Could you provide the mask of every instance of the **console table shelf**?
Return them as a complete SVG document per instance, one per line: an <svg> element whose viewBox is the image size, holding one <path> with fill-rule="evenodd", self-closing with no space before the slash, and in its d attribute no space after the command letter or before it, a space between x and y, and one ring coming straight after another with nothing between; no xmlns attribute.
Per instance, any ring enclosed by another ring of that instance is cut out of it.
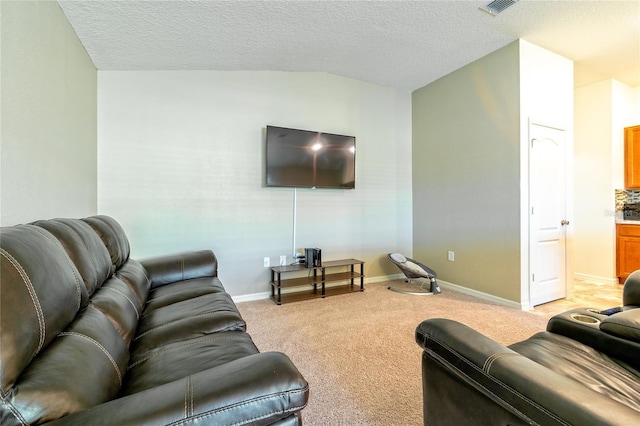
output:
<svg viewBox="0 0 640 426"><path fill-rule="evenodd" d="M285 303L316 298L359 291L364 291L364 262L356 259L343 259L323 262L321 266L308 268L301 264L271 267L271 297L278 305ZM309 275L283 279L282 274L305 272ZM282 288L293 287L303 287L308 286L312 288L283 293ZM328 268L348 268L347 272L337 272L327 273ZM327 283L337 283L344 280L344 284L327 287ZM355 271L355 265L360 265L360 272ZM355 284L355 280L359 280L359 286Z"/></svg>

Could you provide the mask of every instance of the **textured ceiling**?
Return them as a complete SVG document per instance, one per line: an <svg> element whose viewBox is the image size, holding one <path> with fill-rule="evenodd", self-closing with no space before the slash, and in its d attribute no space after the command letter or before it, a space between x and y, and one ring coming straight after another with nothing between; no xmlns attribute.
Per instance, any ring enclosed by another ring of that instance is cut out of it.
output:
<svg viewBox="0 0 640 426"><path fill-rule="evenodd" d="M197 0L185 1L73 1L59 0L61 6L98 70L253 70L326 72L373 83L413 91L519 38L575 60L575 85L579 86L609 78L614 78L633 87L640 85L640 0L561 1L521 0L495 17L478 9L490 1L459 0L455 1L292 1L232 1Z"/></svg>

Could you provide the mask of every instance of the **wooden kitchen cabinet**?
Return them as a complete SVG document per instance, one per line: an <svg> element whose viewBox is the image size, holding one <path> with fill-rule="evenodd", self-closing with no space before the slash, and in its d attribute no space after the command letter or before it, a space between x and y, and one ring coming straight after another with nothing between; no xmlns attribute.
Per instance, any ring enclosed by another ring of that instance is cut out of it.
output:
<svg viewBox="0 0 640 426"><path fill-rule="evenodd" d="M626 189L640 189L640 125L636 126L624 128L624 154L625 186Z"/></svg>
<svg viewBox="0 0 640 426"><path fill-rule="evenodd" d="M616 273L618 277L619 283L623 283L631 272L640 269L640 225L616 224Z"/></svg>

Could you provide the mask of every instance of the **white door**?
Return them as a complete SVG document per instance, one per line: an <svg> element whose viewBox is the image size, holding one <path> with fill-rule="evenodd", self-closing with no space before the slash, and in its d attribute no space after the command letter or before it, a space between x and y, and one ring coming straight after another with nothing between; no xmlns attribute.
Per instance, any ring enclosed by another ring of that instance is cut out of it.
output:
<svg viewBox="0 0 640 426"><path fill-rule="evenodd" d="M529 132L530 138L530 205L530 279L529 283L531 307L544 303L566 297L566 227L569 223L566 217L566 184L565 131L536 124L530 124Z"/></svg>

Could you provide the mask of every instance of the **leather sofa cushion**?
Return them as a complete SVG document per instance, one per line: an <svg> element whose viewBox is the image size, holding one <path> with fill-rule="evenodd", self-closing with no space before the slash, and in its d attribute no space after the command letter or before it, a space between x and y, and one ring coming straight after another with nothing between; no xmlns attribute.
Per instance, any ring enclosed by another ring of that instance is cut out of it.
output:
<svg viewBox="0 0 640 426"><path fill-rule="evenodd" d="M2 395L6 394L26 367L74 318L88 295L79 272L58 240L45 229L32 225L19 225L2 229L2 236L0 240L0 305L2 334L0 332L0 376Z"/></svg>
<svg viewBox="0 0 640 426"><path fill-rule="evenodd" d="M302 425L298 412L307 404L309 388L307 383L286 355L275 352L266 352L248 356L154 388L124 396L55 422L50 426L73 425L94 425L107 422L112 425L278 425Z"/></svg>
<svg viewBox="0 0 640 426"><path fill-rule="evenodd" d="M148 314L154 310L160 308L170 305L174 303L208 294L219 293L224 293L225 291L220 281L217 277L207 277L203 278L198 278L180 282L176 285L169 284L154 288L150 291L145 309L145 314Z"/></svg>
<svg viewBox="0 0 640 426"><path fill-rule="evenodd" d="M216 333L185 341L181 341L154 348L146 352L143 357L132 358L122 391L124 395L136 393L151 388L182 379L186 377L259 352L248 333L238 331Z"/></svg>
<svg viewBox="0 0 640 426"><path fill-rule="evenodd" d="M129 259L121 268L116 271L115 276L127 285L136 296L140 306L145 306L150 288L150 283L143 266L137 261L133 259Z"/></svg>
<svg viewBox="0 0 640 426"><path fill-rule="evenodd" d="M182 301L154 310L150 314L145 313L139 322L133 349L132 362L144 355L146 351L152 348L187 339L197 338L209 334L224 331L242 331L246 330L246 325L229 294L225 293L212 293ZM177 283L176 287L185 283Z"/></svg>
<svg viewBox="0 0 640 426"><path fill-rule="evenodd" d="M541 332L524 341L510 346L509 348L561 375L572 379L590 389L602 394L635 410L640 411L640 383L637 378L638 372L608 356L588 346L566 337L548 332Z"/></svg>
<svg viewBox="0 0 640 426"><path fill-rule="evenodd" d="M140 336L155 329L165 327L169 327L177 323L190 320L199 316L208 316L212 313L217 312L230 312L236 314L238 330L245 330L245 324L238 312L237 308L231 297L228 293L210 293L197 297L180 301L151 311L144 310L138 326L137 335Z"/></svg>
<svg viewBox="0 0 640 426"><path fill-rule="evenodd" d="M54 235L61 243L79 271L90 297L114 271L108 251L99 237L87 223L77 219L53 219L34 222L34 224L45 229Z"/></svg>
<svg viewBox="0 0 640 426"><path fill-rule="evenodd" d="M11 393L3 397L3 405L12 405L12 411L20 417L25 424L41 423L83 410L111 399L117 395L121 385L129 357L128 349L107 318L90 304L86 309L80 312L75 320L49 346L36 356L20 376Z"/></svg>
<svg viewBox="0 0 640 426"><path fill-rule="evenodd" d="M169 327L161 327L136 338L133 343L132 348L133 353L132 356L135 359L145 355L149 350L159 346L188 339L197 338L215 333L227 331L240 331L238 316L230 312L211 312L210 314L196 317L183 321Z"/></svg>
<svg viewBox="0 0 640 426"><path fill-rule="evenodd" d="M92 299L92 305L106 315L121 336L127 347L129 346L135 336L138 320L142 312L142 308L136 296L124 282L117 278L111 278L95 294Z"/></svg>

